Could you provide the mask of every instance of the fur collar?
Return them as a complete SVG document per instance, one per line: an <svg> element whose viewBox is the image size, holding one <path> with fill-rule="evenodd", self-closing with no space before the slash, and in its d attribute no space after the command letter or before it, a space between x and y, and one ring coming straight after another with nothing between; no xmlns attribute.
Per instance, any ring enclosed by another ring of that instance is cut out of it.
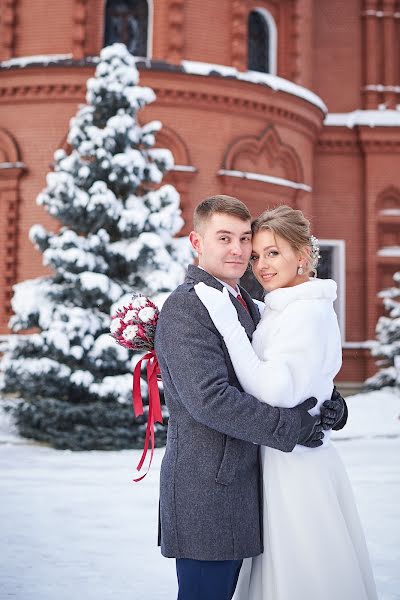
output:
<svg viewBox="0 0 400 600"><path fill-rule="evenodd" d="M336 282L331 279L326 279L310 278L310 280L304 283L292 287L276 289L266 295L265 300L266 307L272 310L281 311L289 304L296 300L304 299L308 300L319 299L329 300L333 302L337 296L337 287Z"/></svg>

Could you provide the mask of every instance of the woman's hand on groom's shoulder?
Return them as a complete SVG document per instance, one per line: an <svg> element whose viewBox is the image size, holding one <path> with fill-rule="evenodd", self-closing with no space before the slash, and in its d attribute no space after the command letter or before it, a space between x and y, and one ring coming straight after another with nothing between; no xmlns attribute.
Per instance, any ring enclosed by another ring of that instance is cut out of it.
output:
<svg viewBox="0 0 400 600"><path fill-rule="evenodd" d="M205 285L202 281L194 286L195 291L200 300L207 310L215 326L223 337L231 332L233 324L235 324L238 320L237 312L230 299L229 294L225 287L222 292L212 287Z"/></svg>

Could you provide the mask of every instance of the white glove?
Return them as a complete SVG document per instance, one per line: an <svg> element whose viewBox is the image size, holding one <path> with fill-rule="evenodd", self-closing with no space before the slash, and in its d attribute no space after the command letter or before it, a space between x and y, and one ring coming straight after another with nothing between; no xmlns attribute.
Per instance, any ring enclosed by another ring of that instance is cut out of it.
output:
<svg viewBox="0 0 400 600"><path fill-rule="evenodd" d="M224 287L222 292L201 282L194 286L195 292L207 310L215 326L223 337L227 337L239 323L236 309L232 303L227 289Z"/></svg>

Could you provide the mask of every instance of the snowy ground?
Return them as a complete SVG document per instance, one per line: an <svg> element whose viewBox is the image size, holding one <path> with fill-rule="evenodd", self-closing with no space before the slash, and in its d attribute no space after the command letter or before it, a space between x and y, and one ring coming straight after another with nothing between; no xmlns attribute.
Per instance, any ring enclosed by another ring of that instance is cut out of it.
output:
<svg viewBox="0 0 400 600"><path fill-rule="evenodd" d="M0 598L25 600L173 600L176 596L174 561L162 558L156 545L159 470L163 452L157 450L151 473L139 484L130 483L140 452L79 452L57 451L22 440L9 434L4 421L0 424L0 529ZM349 398L350 420L345 430L336 434L336 444L348 468L365 530L381 600L400 600L400 420L400 398L389 391Z"/></svg>

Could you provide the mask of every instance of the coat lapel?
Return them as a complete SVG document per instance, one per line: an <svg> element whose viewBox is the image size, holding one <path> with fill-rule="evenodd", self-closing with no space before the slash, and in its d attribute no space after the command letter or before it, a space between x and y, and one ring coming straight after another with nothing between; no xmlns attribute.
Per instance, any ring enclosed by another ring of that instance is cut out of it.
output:
<svg viewBox="0 0 400 600"><path fill-rule="evenodd" d="M231 294L230 295L231 300L237 311L239 320L249 337L251 338L254 332L255 327L258 323L260 319L258 308L253 302L249 294L244 288L240 288L240 292L249 307L249 311L248 312L237 299ZM202 282L209 286L222 291L223 289L223 285L211 275L205 271L193 265L189 265L185 283L191 283L194 285L197 283Z"/></svg>

